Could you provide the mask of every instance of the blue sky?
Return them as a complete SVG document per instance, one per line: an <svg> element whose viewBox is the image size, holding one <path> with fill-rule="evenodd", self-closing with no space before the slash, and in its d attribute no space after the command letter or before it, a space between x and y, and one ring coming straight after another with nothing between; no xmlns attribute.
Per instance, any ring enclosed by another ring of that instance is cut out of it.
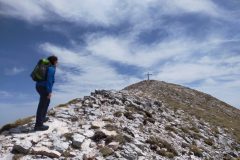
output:
<svg viewBox="0 0 240 160"><path fill-rule="evenodd" d="M199 1L191 0L173 0L169 1L161 0L120 0L101 1L93 0L84 1L50 0L35 1L31 0L20 1L16 0L0 0L0 70L1 74L0 81L0 125L28 115L34 115L37 108L38 96L35 90L35 85L29 76L34 66L39 59L54 54L59 57L59 66L56 73L56 82L54 86L54 95L51 103L51 107L88 94L95 89L121 89L130 84L146 79L146 72L153 72L153 79L184 85L210 94L236 107L240 108L240 87L240 0L203 0Z"/></svg>

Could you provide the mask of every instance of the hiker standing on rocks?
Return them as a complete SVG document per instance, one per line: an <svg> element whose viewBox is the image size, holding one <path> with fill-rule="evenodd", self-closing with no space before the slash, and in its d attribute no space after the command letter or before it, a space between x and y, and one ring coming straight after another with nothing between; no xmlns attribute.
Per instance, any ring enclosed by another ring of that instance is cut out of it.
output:
<svg viewBox="0 0 240 160"><path fill-rule="evenodd" d="M46 59L43 59L39 61L37 66L35 68L31 76L32 76L33 80L36 81L36 89L38 93L40 96L38 107L36 115L36 121L34 129L36 131L41 131L48 130L49 126L45 125L42 124L47 121L48 121L49 117L46 117L48 108L50 103L50 101L52 94L52 89L55 79L55 74L56 66L58 62L58 58L55 56L51 56Z"/></svg>

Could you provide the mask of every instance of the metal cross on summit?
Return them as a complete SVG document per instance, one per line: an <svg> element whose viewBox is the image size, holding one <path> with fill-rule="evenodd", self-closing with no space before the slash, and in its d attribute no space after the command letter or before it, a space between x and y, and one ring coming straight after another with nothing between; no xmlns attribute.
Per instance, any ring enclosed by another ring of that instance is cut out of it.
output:
<svg viewBox="0 0 240 160"><path fill-rule="evenodd" d="M153 75L148 72L148 74L146 74L148 77L148 82L150 79L150 75Z"/></svg>

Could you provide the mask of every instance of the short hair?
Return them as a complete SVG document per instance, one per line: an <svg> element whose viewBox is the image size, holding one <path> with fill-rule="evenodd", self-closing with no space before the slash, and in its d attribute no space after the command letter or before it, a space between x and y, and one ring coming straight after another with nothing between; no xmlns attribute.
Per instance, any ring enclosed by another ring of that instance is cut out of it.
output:
<svg viewBox="0 0 240 160"><path fill-rule="evenodd" d="M52 65L57 61L58 61L58 58L56 56L52 55L53 56L50 56L47 58L50 62Z"/></svg>

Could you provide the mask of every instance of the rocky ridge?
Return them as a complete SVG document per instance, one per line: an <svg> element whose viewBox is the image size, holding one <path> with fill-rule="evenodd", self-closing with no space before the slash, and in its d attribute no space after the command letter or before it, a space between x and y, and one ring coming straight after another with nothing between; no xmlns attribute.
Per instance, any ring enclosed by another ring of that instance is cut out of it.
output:
<svg viewBox="0 0 240 160"><path fill-rule="evenodd" d="M234 159L238 160L240 157L240 144L223 128L213 126L201 119L187 113L181 109L175 110L165 104L161 101L137 95L137 90L130 92L126 90L117 91L97 90L90 95L82 98L75 99L65 104L52 108L48 113L50 119L46 124L50 126L49 130L41 132L33 132L35 118L33 118L27 123L11 129L3 131L0 135L0 159L18 159L22 160L39 159L54 159L93 160L110 159L129 160L161 160L170 159L181 160L220 159Z"/></svg>
<svg viewBox="0 0 240 160"><path fill-rule="evenodd" d="M170 83L167 83L163 81L149 80L151 81L142 81L131 85L125 88L128 92L137 96L144 97L161 101L167 106L172 109L177 110L181 109L185 111L185 113L192 115L199 119L202 119L208 122L213 126L219 126L222 128L224 128L234 136L236 140L240 143L240 126L239 128L240 120L240 110L212 96L208 94L192 89L183 86Z"/></svg>

